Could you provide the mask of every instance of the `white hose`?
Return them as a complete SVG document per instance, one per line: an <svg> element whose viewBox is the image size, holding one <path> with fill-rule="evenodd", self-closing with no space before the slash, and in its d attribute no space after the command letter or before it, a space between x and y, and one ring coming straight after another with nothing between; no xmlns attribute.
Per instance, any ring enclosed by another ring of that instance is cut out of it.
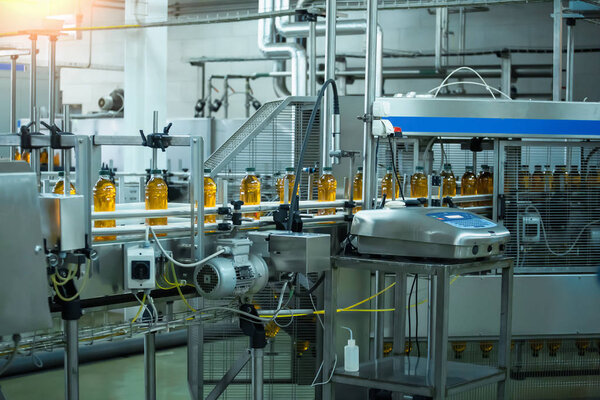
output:
<svg viewBox="0 0 600 400"><path fill-rule="evenodd" d="M192 268L203 264L215 257L216 257L225 252L225 249L221 249L207 257L199 261L190 264L182 263L176 260L167 253L160 243L155 233L153 227L149 226L150 231L154 238L155 242L165 257L174 264L180 267Z"/></svg>

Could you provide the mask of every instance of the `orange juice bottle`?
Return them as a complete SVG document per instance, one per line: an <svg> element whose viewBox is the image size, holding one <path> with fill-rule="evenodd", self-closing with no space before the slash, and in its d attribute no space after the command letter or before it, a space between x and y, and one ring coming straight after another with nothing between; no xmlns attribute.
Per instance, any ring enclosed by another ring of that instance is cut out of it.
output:
<svg viewBox="0 0 600 400"><path fill-rule="evenodd" d="M572 165L567 179L568 183L568 187L570 191L576 191L580 190L581 186L582 179L580 174L576 165Z"/></svg>
<svg viewBox="0 0 600 400"><path fill-rule="evenodd" d="M213 179L210 175L211 169L206 168L204 171L205 174L204 179L204 207L216 207L216 199L217 187ZM204 221L206 223L216 223L216 215L212 214L213 215L206 215Z"/></svg>
<svg viewBox="0 0 600 400"><path fill-rule="evenodd" d="M563 191L567 190L568 180L568 173L566 169L566 165L556 165L555 170L553 176L553 186L554 190Z"/></svg>
<svg viewBox="0 0 600 400"><path fill-rule="evenodd" d="M477 194L477 179L473 171L473 166L465 166L465 172L461 179L461 196L468 196ZM465 207L470 207L474 205L472 201L463 203Z"/></svg>
<svg viewBox="0 0 600 400"><path fill-rule="evenodd" d="M457 188L456 179L452 170L451 164L444 164L444 170L441 175L443 182L443 191L442 196L444 197L448 196L452 197L456 196Z"/></svg>
<svg viewBox="0 0 600 400"><path fill-rule="evenodd" d="M168 188L166 183L162 177L161 170L156 169L151 171L151 179L146 183L145 198L145 206L146 210L166 210L168 207ZM146 218L146 224L151 226L158 225L167 225L167 217L159 217L157 218ZM167 236L163 233L161 234L157 234L157 236Z"/></svg>
<svg viewBox="0 0 600 400"><path fill-rule="evenodd" d="M277 187L280 200L280 203L284 203L285 195L285 191L286 183L288 186L288 202L291 203L292 199L292 194L295 183L295 174L294 176L295 168L293 167L287 167L285 175L278 179ZM298 186L297 195L300 189Z"/></svg>
<svg viewBox="0 0 600 400"><path fill-rule="evenodd" d="M354 201L358 201L362 200L363 180L363 167L358 167L358 170L353 180L353 199ZM363 208L359 206L353 209L353 214L359 211Z"/></svg>
<svg viewBox="0 0 600 400"><path fill-rule="evenodd" d="M255 168L249 167L246 170L246 176L242 180L240 187L240 200L244 202L244 205L259 205L261 200L261 184L259 179L255 174ZM255 220L259 220L261 213L259 212L253 212L251 213L245 213L244 216Z"/></svg>
<svg viewBox="0 0 600 400"><path fill-rule="evenodd" d="M411 197L416 198L427 198L428 194L428 182L427 177L424 173L424 168L421 166L417 166L414 173L411 178Z"/></svg>
<svg viewBox="0 0 600 400"><path fill-rule="evenodd" d="M93 189L94 205L94 212L102 212L115 211L116 207L116 189L114 184L111 179L110 169L101 169L99 173L99 178ZM114 220L94 220L94 227L116 227L116 221ZM116 240L116 236L112 235L108 236L96 236L93 241L103 241Z"/></svg>
<svg viewBox="0 0 600 400"><path fill-rule="evenodd" d="M64 178L64 172L60 171L58 175L59 175L59 179L56 183L52 191L52 193L57 194L64 194L64 183L65 185ZM76 194L76 190L73 184L70 181L70 192L71 196Z"/></svg>
<svg viewBox="0 0 600 400"><path fill-rule="evenodd" d="M537 192L543 192L545 187L544 180L544 174L542 170L542 166L540 165L535 165L534 168L534 172L531 177L531 190Z"/></svg>
<svg viewBox="0 0 600 400"><path fill-rule="evenodd" d="M381 184L382 198L385 193L386 197L386 201L390 201L399 198L399 187L395 178L394 179L393 167L389 166L386 170L386 174L383 178Z"/></svg>
<svg viewBox="0 0 600 400"><path fill-rule="evenodd" d="M332 174L332 167L323 167L323 173L319 179L318 184L318 201L322 202L335 201L336 199L337 182L335 178ZM326 209L319 209L318 215L332 215L336 214L336 208L328 208Z"/></svg>

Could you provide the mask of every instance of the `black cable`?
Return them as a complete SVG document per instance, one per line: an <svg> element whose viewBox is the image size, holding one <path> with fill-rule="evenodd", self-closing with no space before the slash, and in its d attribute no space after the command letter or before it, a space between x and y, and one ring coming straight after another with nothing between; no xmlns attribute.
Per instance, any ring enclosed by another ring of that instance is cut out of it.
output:
<svg viewBox="0 0 600 400"><path fill-rule="evenodd" d="M416 284L415 285L415 335L417 350L417 356L420 357L421 355L420 351L420 347L418 339L418 304L418 274L416 274L415 277Z"/></svg>
<svg viewBox="0 0 600 400"><path fill-rule="evenodd" d="M415 288L415 279L413 279L413 280L409 294L408 301L408 333L409 331L408 340L408 345L409 343L408 349L409 354L412 346L412 340L411 319L411 314L410 310L411 306L411 300L414 288Z"/></svg>
<svg viewBox="0 0 600 400"><path fill-rule="evenodd" d="M314 285L307 290L307 294L311 294L318 288L320 284L324 281L325 273L322 273L318 280L317 280Z"/></svg>
<svg viewBox="0 0 600 400"><path fill-rule="evenodd" d="M307 148L308 142L321 101L328 85L331 84L333 92L333 114L340 114L339 100L336 83L334 79L327 79L320 89L308 122L306 131L298 161L295 174L296 177L292 193L294 194L290 205L290 209L288 225L288 230L292 230L293 217L295 212L298 210L299 206L298 186L299 186L303 160Z"/></svg>
<svg viewBox="0 0 600 400"><path fill-rule="evenodd" d="M396 183L398 184L400 192L402 199L404 202L406 201L404 196L403 191L402 185L399 180L398 173L396 166L396 162L392 148L392 143L391 138L392 137L388 136L388 141L392 158L392 164L394 172Z"/></svg>

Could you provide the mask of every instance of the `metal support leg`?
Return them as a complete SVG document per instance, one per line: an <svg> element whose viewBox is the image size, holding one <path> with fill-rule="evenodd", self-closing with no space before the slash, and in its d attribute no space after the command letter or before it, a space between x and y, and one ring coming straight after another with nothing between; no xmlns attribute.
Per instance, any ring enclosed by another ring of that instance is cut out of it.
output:
<svg viewBox="0 0 600 400"><path fill-rule="evenodd" d="M334 267L329 271L325 271L324 288L324 322L325 328L323 344L323 373L321 377L323 380L327 380L331 374L335 358L335 315L337 307L336 283L337 279L338 269ZM323 385L322 400L332 400L335 398L334 385L331 383Z"/></svg>
<svg viewBox="0 0 600 400"><path fill-rule="evenodd" d="M227 75L224 77L223 84L223 91L224 89L223 98L223 102L222 106L224 111L224 117L222 118L226 119L228 118L229 110L229 91L228 93L229 86L228 81L229 79Z"/></svg>
<svg viewBox="0 0 600 400"><path fill-rule="evenodd" d="M512 66L511 55L507 52L501 54L501 90L507 95L511 98L511 82L512 78L511 74Z"/></svg>
<svg viewBox="0 0 600 400"><path fill-rule="evenodd" d="M264 352L264 348L255 348L251 349L252 361L252 384L253 400L263 400L263 379L264 377L263 372Z"/></svg>
<svg viewBox="0 0 600 400"><path fill-rule="evenodd" d="M442 400L446 398L447 359L448 335L448 319L449 297L449 284L448 273L446 269L441 268L436 272L437 282L435 289L436 293L436 301L435 306L436 310L435 321L435 335L433 351L434 363L434 388L435 386L434 400Z"/></svg>
<svg viewBox="0 0 600 400"><path fill-rule="evenodd" d="M510 378L511 357L511 341L512 319L512 303L513 281L513 266L502 269L501 298L501 315L498 354L498 368L505 369L506 373L505 380L498 383L497 390L497 399L500 400L508 399L508 382Z"/></svg>
<svg viewBox="0 0 600 400"><path fill-rule="evenodd" d="M394 298L395 310L393 316L393 330L394 334L393 339L393 354L397 356L404 355L405 338L406 330L406 315L407 295L406 291L407 287L406 277L406 273L402 272L398 272L395 276Z"/></svg>
<svg viewBox="0 0 600 400"><path fill-rule="evenodd" d="M207 396L206 400L217 400L222 393L226 390L229 385L241 371L251 359L251 352L249 351L242 354L235 362Z"/></svg>
<svg viewBox="0 0 600 400"><path fill-rule="evenodd" d="M55 124L56 108L56 50L57 36L50 35L49 38L49 126ZM54 154L53 149L49 147L47 150L48 152L48 171L54 171Z"/></svg>
<svg viewBox="0 0 600 400"><path fill-rule="evenodd" d="M310 96L316 96L317 92L316 81L316 21L309 21L309 35L308 39L309 61L309 92Z"/></svg>
<svg viewBox="0 0 600 400"><path fill-rule="evenodd" d="M203 376L204 372L203 365L204 360L203 355L203 341L204 337L202 320L198 320L198 322L193 324L188 327L188 335L187 352L188 376L187 378L190 395L192 400L203 400ZM197 309L203 308L203 299L199 298L191 299L193 307Z"/></svg>
<svg viewBox="0 0 600 400"><path fill-rule="evenodd" d="M37 51L37 35L33 33L30 37L31 43L31 54L30 77L30 121L35 121L37 103L36 105L37 97L36 87Z"/></svg>
<svg viewBox="0 0 600 400"><path fill-rule="evenodd" d="M372 314L374 317L374 334L373 351L371 359L375 360L383 358L383 349L384 327L384 313L378 312ZM376 270L375 277L375 293L377 293L384 288L385 273ZM380 295L375 298L375 309L383 308L382 306L384 303Z"/></svg>
<svg viewBox="0 0 600 400"><path fill-rule="evenodd" d="M78 320L65 320L64 323L65 339L66 345L64 358L65 362L64 368L65 374L65 400L79 400L79 384L78 361Z"/></svg>
<svg viewBox="0 0 600 400"><path fill-rule="evenodd" d="M144 353L145 399L148 400L156 400L156 362L155 333L146 333L144 337Z"/></svg>

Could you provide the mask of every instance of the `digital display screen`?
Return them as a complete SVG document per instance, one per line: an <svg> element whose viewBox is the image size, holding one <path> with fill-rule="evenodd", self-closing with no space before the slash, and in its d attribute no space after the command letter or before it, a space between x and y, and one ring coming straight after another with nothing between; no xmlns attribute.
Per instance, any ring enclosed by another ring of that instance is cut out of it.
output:
<svg viewBox="0 0 600 400"><path fill-rule="evenodd" d="M492 228L498 226L495 223L486 219L473 214L462 211L447 211L443 212L439 212L429 213L426 215L437 220L458 228L477 229Z"/></svg>

